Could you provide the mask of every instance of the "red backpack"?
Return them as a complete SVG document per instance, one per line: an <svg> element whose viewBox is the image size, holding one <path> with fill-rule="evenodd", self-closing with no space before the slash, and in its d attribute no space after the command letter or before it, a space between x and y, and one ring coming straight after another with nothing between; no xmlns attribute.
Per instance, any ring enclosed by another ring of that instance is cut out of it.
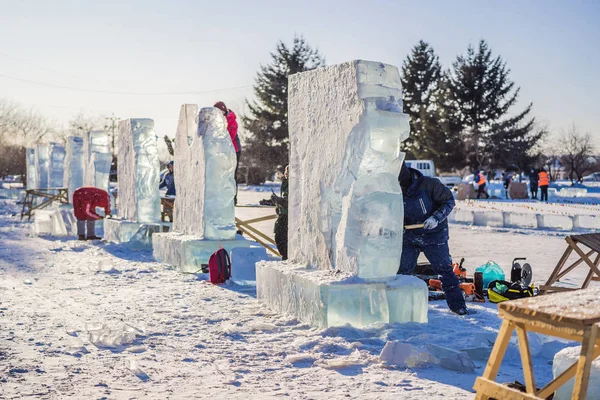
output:
<svg viewBox="0 0 600 400"><path fill-rule="evenodd" d="M231 264L229 256L226 250L222 247L210 256L208 265L210 282L214 284L220 284L224 283L230 278L231 274Z"/></svg>

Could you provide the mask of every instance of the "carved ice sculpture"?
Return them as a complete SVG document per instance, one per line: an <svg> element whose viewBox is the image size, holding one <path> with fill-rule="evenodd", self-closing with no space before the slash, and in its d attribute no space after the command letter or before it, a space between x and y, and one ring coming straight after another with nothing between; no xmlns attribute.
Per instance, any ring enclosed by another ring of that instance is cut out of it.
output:
<svg viewBox="0 0 600 400"><path fill-rule="evenodd" d="M70 202L72 203L73 192L84 185L84 153L83 145L84 141L82 137L71 136L67 138L65 164L64 181L63 186L68 188Z"/></svg>
<svg viewBox="0 0 600 400"><path fill-rule="evenodd" d="M379 63L357 61L311 72L310 80L298 74L290 77L289 120L291 146L289 201L289 226L297 228L289 230L289 257L291 261L307 262L319 268L346 271L363 278L394 277L398 269L402 249L403 205L401 192L397 180L404 154L400 152L400 142L408 137L409 131L408 115L402 113L402 98L400 77L395 67ZM314 92L317 87L324 88L316 99ZM324 90L329 87L337 90Z"/></svg>
<svg viewBox="0 0 600 400"><path fill-rule="evenodd" d="M84 141L83 145L84 151L84 186L90 186L99 188L108 192L109 190L109 179L112 156L109 150L109 142L107 133L101 130L89 131L84 136Z"/></svg>
<svg viewBox="0 0 600 400"><path fill-rule="evenodd" d="M27 176L27 189L38 189L38 175L36 165L36 148L27 148L26 151Z"/></svg>
<svg viewBox="0 0 600 400"><path fill-rule="evenodd" d="M49 188L62 188L64 181L64 165L66 152L64 146L60 145L56 143L49 143Z"/></svg>
<svg viewBox="0 0 600 400"><path fill-rule="evenodd" d="M360 327L377 322L427 322L428 291L424 281L412 276L397 275L402 251L403 203L398 177L404 155L399 150L401 141L407 138L409 133L408 115L402 113L400 76L396 67L376 62L354 61L290 76L288 102L290 145L288 228L288 262L261 262L256 265L257 299L281 313L294 315L301 320L320 327L348 324Z"/></svg>
<svg viewBox="0 0 600 400"><path fill-rule="evenodd" d="M49 145L45 144L39 144L36 148L35 156L35 160L37 175L37 181L38 189L45 189L49 188L49 178L50 150Z"/></svg>
<svg viewBox="0 0 600 400"><path fill-rule="evenodd" d="M174 209L174 231L190 235L197 235L210 240L234 240L236 233L233 198L235 191L234 173L236 160L235 153L227 128L227 123L221 111L212 107L202 108L199 113L196 105L187 104L182 106L176 138L174 171L177 196Z"/></svg>
<svg viewBox="0 0 600 400"><path fill-rule="evenodd" d="M157 145L157 138L154 128L154 121L150 119L128 119L119 122L118 157L119 206L118 211L121 218L142 223L151 223L160 221L160 198L158 187L160 182L159 173L159 163Z"/></svg>

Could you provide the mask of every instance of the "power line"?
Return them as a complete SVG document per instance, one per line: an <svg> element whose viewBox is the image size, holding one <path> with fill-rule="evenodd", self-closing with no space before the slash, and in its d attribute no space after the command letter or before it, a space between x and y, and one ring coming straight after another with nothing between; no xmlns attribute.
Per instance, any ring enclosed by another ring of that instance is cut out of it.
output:
<svg viewBox="0 0 600 400"><path fill-rule="evenodd" d="M184 95L199 94L220 92L250 88L253 87L249 85L220 89L202 90L179 92L130 92L110 91L81 88L72 87L37 81L7 75L0 72L0 77L2 78L19 81L27 83L40 85L59 89L76 91L94 93L121 95L138 95L151 96L174 95Z"/></svg>

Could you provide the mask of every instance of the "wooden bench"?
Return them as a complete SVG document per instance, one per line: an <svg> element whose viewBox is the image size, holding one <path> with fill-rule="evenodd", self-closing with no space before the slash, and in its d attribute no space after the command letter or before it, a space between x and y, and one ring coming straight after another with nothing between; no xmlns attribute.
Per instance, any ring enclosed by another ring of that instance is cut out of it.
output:
<svg viewBox="0 0 600 400"><path fill-rule="evenodd" d="M36 209L40 209L50 205L54 200L63 204L69 204L68 188L45 188L43 189L26 189L26 195L23 204L21 216L21 220L26 214L29 220ZM42 201L36 205L34 205L38 198L42 198Z"/></svg>
<svg viewBox="0 0 600 400"><path fill-rule="evenodd" d="M499 316L504 319L483 375L476 380L474 387L477 393L475 399L487 399L491 397L498 399L545 399L572 378L575 377L573 399L585 400L592 361L600 355L600 341L598 337L598 331L600 319L600 288L594 288L509 301L499 304ZM527 334L527 332L535 332L582 343L579 360L541 389L537 391ZM523 393L495 382L501 363L514 330L516 330L527 392Z"/></svg>
<svg viewBox="0 0 600 400"><path fill-rule="evenodd" d="M591 281L600 281L600 271L598 267L600 262L600 234L595 234L572 235L565 238L568 245L566 249L545 285L540 286L540 294L557 291L568 291L580 289L581 288L567 288L553 285L578 266L583 263L590 269L581 287L583 289L587 288ZM565 267L566 262L574 251L579 257L571 266ZM584 250L579 246L585 246L589 250ZM593 262L590 257L594 258Z"/></svg>

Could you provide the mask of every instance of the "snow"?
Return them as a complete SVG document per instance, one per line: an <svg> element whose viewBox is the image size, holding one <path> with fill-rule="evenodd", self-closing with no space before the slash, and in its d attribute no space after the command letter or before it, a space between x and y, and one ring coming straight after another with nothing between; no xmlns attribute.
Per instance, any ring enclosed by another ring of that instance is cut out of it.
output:
<svg viewBox="0 0 600 400"><path fill-rule="evenodd" d="M268 309L256 300L256 287L231 284L216 286L204 282L207 276L184 274L153 261L150 251L133 251L122 245L75 241L74 237L32 236L30 222L19 220L20 206L13 200L0 200L0 398L135 398L154 399L177 398L244 399L286 397L297 399L472 399L474 379L482 374L501 322L495 304L468 304L479 313L461 318L451 313L444 302L429 302L428 324L399 324L377 323L360 328L341 326L319 329ZM450 224L450 248L455 261L464 256L469 275L478 266L494 259L509 277L513 257L525 257L533 267L535 285L544 284L566 247L563 231L496 228ZM379 358L387 343L396 341L430 354L426 346L432 344L469 354L475 366L475 373L451 371L431 361L415 367L387 365ZM558 351L575 344L540 335L529 335L530 342L536 342L533 360L538 386L552 380L552 360ZM499 382L523 381L517 342L513 336L498 375ZM270 192L251 187L238 193L240 204L256 203ZM588 269L582 265L560 280L562 285L574 287L585 278ZM273 213L273 208L236 208L236 217L246 219ZM117 347L104 346L90 332L113 332L104 341ZM549 213L561 204L536 204L540 212ZM259 225L267 232L272 232L272 222ZM595 206L580 204L581 210Z"/></svg>

